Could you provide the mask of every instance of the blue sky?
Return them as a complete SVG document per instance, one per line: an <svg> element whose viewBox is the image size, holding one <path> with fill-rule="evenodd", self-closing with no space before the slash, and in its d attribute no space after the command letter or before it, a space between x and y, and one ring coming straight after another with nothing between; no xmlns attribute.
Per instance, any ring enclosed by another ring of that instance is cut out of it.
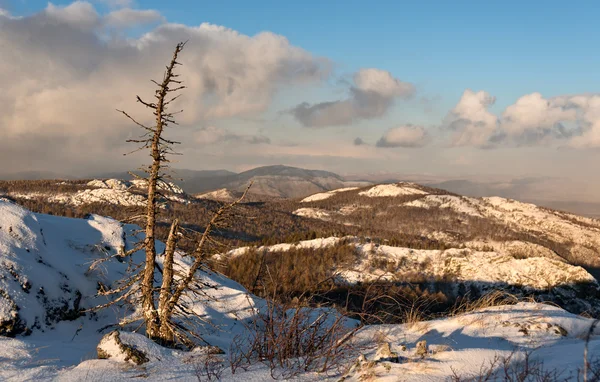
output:
<svg viewBox="0 0 600 382"><path fill-rule="evenodd" d="M333 170L344 173L393 172L453 177L484 176L512 177L535 176L589 179L589 163L600 162L600 57L599 1L378 1L166 1L96 0L75 4L70 0L0 0L0 7L9 12L3 23L0 11L0 55L19 57L0 77L12 92L6 100L14 112L0 116L0 138L27 137L39 143L27 152L43 146L47 156L26 159L30 170L57 164L48 158L58 154L46 145L77 129L82 139L69 138L61 165L80 164L79 172L94 166L125 167L115 158L87 161L81 144L85 132L94 128L83 111L80 118L65 119L50 112L64 106L64 99L77 99L76 111L96 106L98 126L116 126L104 132L102 150L122 151L120 143L128 128L109 113L116 107L136 107L120 97L149 89L137 86L129 77L148 78L162 68L161 53L170 48L159 44L175 23L187 26L177 33L192 41L184 54L186 74L195 87L188 92L184 140L199 144L185 146L181 167L243 169L254 166L277 163ZM236 32L198 28L204 22L226 27ZM115 41L106 39L105 27L120 28ZM315 76L278 70L308 68L315 69ZM76 57L89 57L99 65L83 68ZM96 95L93 87L106 82L106 93ZM265 57L256 57L256 45L265 44ZM27 30L26 42L10 47ZM357 136L366 142L365 146L352 144ZM227 88L233 84L237 92L230 98ZM154 41L138 50L140 41ZM202 86L208 83L217 85L212 91ZM106 46L120 54L103 53ZM129 8L135 11L126 15L117 13ZM326 70L321 58L331 65L332 71ZM127 53L120 52L124 44L131 48ZM285 36L289 44L276 40ZM140 71L126 72L137 65ZM65 27L58 32L52 25Z"/></svg>

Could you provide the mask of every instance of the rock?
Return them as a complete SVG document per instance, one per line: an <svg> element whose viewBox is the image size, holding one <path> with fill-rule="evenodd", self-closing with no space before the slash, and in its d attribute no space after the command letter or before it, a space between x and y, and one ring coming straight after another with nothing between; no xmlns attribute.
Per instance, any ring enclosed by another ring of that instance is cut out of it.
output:
<svg viewBox="0 0 600 382"><path fill-rule="evenodd" d="M383 342L378 348L374 359L376 361L386 361L391 362L398 363L398 355L395 351L394 353L391 349L391 345L387 342Z"/></svg>
<svg viewBox="0 0 600 382"><path fill-rule="evenodd" d="M4 290L0 289L0 336L13 337L19 334L27 334L28 331L21 319L19 313L19 308L9 295Z"/></svg>
<svg viewBox="0 0 600 382"><path fill-rule="evenodd" d="M419 341L416 345L416 355L422 358L425 358L428 354L428 348L426 340L421 340L423 341Z"/></svg>
<svg viewBox="0 0 600 382"><path fill-rule="evenodd" d="M99 359L110 359L118 361L129 362L138 365L144 364L150 360L144 352L140 350L133 344L124 343L121 339L120 331L114 331L109 333L104 336L97 347L97 354Z"/></svg>

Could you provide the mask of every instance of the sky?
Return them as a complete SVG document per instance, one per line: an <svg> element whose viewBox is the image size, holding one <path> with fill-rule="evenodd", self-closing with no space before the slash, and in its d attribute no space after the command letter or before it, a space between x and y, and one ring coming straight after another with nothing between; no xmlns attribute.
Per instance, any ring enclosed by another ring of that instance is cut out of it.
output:
<svg viewBox="0 0 600 382"><path fill-rule="evenodd" d="M153 97L151 78L159 79L177 41L190 40L181 56L181 77L188 87L175 107L184 109L177 128L168 131L169 136L182 142L175 167L194 169L227 169L238 171L262 165L281 164L335 171L342 174L400 173L449 178L548 178L577 181L595 192L600 181L593 169L600 160L600 53L595 47L600 35L597 25L600 4L592 1L420 1L365 2L361 1L156 1L126 0L70 1L0 0L0 105L0 159L7 164L0 172L43 170L77 174L128 169L146 161L143 155L122 156L135 148L124 142L139 133L116 109L126 110L140 120L151 121L151 115L135 102L135 96Z"/></svg>

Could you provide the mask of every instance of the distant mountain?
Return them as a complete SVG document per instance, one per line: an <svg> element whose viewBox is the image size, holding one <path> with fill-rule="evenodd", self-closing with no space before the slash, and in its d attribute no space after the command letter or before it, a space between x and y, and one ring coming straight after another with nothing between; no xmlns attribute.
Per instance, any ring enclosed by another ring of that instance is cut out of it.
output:
<svg viewBox="0 0 600 382"><path fill-rule="evenodd" d="M317 170L308 170L299 168L277 165L279 166L267 166L257 168L235 175L220 187L235 191L243 191L252 180L253 184L250 192L253 194L281 198L298 198L307 196L312 194L350 186L364 186L371 183L365 182L347 181L337 174L325 171Z"/></svg>
<svg viewBox="0 0 600 382"><path fill-rule="evenodd" d="M19 172L4 174L0 174L0 180L28 180L51 179L75 179L75 177L69 175L56 173L49 171L22 171L24 172Z"/></svg>
<svg viewBox="0 0 600 382"><path fill-rule="evenodd" d="M305 169L281 165L259 167L239 173L223 170L204 170L200 171L181 169L175 169L173 175L173 182L181 187L189 194L203 194L218 190L226 189L234 193L243 192L251 180L253 184L250 194L280 198L300 198L311 194L355 185L362 186L372 184L368 182L347 181L339 175L328 171ZM131 174L124 172L122 173L107 173L94 176L94 178L109 178L131 180Z"/></svg>

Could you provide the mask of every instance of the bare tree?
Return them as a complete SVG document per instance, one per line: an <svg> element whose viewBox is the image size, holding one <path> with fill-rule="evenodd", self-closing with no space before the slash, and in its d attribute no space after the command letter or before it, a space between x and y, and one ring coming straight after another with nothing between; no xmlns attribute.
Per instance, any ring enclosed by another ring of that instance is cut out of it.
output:
<svg viewBox="0 0 600 382"><path fill-rule="evenodd" d="M156 234L156 225L161 206L160 200L166 198L161 190L168 189L167 174L169 155L177 154L173 149L173 145L180 143L164 138L164 131L170 125L177 125L174 116L182 111L170 112L167 107L181 95L176 93L185 88L175 72L176 67L181 64L177 60L186 43L178 43L171 60L167 66L161 83L152 80L158 87L155 93L156 102L148 102L137 96L137 101L154 112L155 124L151 127L139 122L124 111L117 110L145 131L139 139L132 139L127 141L141 144L134 152L148 150L153 162L143 169L147 177L137 177L145 181L147 188L147 202L145 214L137 217L145 220L145 238L127 252L121 252L118 256L127 257L143 249L145 253L144 263L131 267L128 276L111 289L102 288L98 294L112 297L111 302L96 308L103 308L119 302L128 302L136 305L140 304L147 337L166 345L174 345L177 341L189 345L193 344L192 338L202 338L196 333L177 322L177 318L188 319L195 314L180 301L188 293L198 295L207 285L197 279L197 272L203 269L207 253L207 244L212 240L211 235L218 226L227 212L240 202L246 196L250 185L241 198L232 203L223 205L214 215L202 233L195 232L195 250L190 255L194 259L189 267L178 267L179 274L176 270L176 257L178 236L183 234L177 218L172 222L165 248L162 269L157 265ZM155 280L157 271L163 275L159 286Z"/></svg>

